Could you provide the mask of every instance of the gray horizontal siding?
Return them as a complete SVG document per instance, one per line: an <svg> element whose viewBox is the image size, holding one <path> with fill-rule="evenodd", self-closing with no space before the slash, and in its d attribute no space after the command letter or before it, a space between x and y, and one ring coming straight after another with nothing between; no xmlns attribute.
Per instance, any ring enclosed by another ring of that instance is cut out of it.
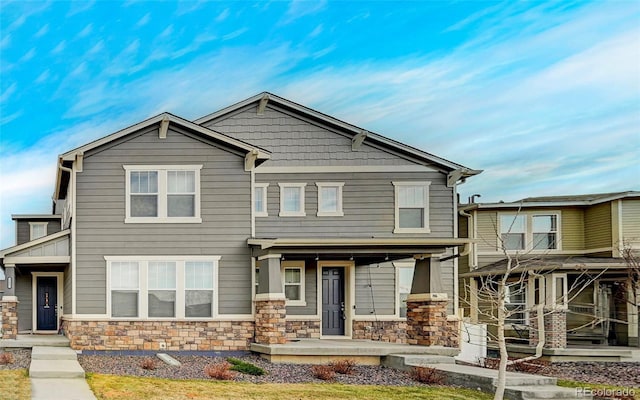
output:
<svg viewBox="0 0 640 400"><path fill-rule="evenodd" d="M410 236L433 237L453 237L453 191L445 186L445 175L438 172L423 172L421 173L337 173L315 174L256 174L256 183L270 183L267 192L267 203L268 217L256 217L256 237L395 237ZM393 234L395 222L394 187L391 181L430 181L429 196L429 209L431 234ZM317 217L318 193L316 183L325 181L344 182L343 193L343 205L344 217ZM279 217L280 199L280 188L277 184L287 182L306 183L305 194L305 217Z"/></svg>
<svg viewBox="0 0 640 400"><path fill-rule="evenodd" d="M330 165L412 165L410 161L371 146L365 142L357 151L352 151L352 145L351 138L337 133L323 126L295 117L268 105L263 115L257 115L256 107L250 107L222 120L215 121L207 126L215 130L245 141L272 152L272 157L265 165L273 166Z"/></svg>
<svg viewBox="0 0 640 400"><path fill-rule="evenodd" d="M20 275L16 277L15 293L19 300L18 307L18 330L20 331L31 330L33 325L32 318L32 276L30 275Z"/></svg>
<svg viewBox="0 0 640 400"><path fill-rule="evenodd" d="M356 307L355 314L359 316L369 316L374 317L380 315L391 315L395 314L395 303L396 299L395 290L395 284L396 278L395 269L392 263L382 263L365 266L358 266L355 270L355 303Z"/></svg>
<svg viewBox="0 0 640 400"><path fill-rule="evenodd" d="M82 314L101 314L106 312L106 268L105 255L172 255L218 255L222 257L219 266L219 313L224 314L251 314L251 272L250 253L246 241L250 234L250 174L245 171L242 157L170 129L166 139L159 140L157 129L85 156L83 172L78 174L76 210L77 242L77 313ZM125 177L124 164L186 164L203 165L201 172L201 224L125 224Z"/></svg>

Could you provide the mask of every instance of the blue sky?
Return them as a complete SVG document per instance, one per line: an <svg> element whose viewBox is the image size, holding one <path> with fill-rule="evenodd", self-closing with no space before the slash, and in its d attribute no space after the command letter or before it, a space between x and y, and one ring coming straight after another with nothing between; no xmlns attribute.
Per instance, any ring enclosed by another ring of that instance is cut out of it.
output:
<svg viewBox="0 0 640 400"><path fill-rule="evenodd" d="M0 248L14 243L11 214L50 212L57 154L167 110L191 120L263 91L269 91L346 121L484 172L459 188L463 199L474 193L482 194L481 201L515 200L527 196L640 190L640 1L593 2L364 2L279 1L265 2L81 2L0 1Z"/></svg>

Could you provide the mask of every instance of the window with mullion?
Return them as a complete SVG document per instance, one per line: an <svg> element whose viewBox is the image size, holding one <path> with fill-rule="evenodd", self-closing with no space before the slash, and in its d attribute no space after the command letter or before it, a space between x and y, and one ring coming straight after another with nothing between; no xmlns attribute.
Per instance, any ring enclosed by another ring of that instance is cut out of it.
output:
<svg viewBox="0 0 640 400"><path fill-rule="evenodd" d="M500 215L501 248L508 250L525 250L526 217L525 215Z"/></svg>
<svg viewBox="0 0 640 400"><path fill-rule="evenodd" d="M140 292L139 282L140 270L138 262L113 262L110 269L111 307L111 315L114 317L139 317L139 290Z"/></svg>
<svg viewBox="0 0 640 400"><path fill-rule="evenodd" d="M199 318L204 317L212 317L214 280L214 266L212 262L193 262L189 261L185 263L185 317Z"/></svg>
<svg viewBox="0 0 640 400"><path fill-rule="evenodd" d="M131 213L131 217L158 217L158 171L131 171L130 175Z"/></svg>
<svg viewBox="0 0 640 400"><path fill-rule="evenodd" d="M167 217L191 217L195 216L195 200L196 196L195 171L180 170L176 171L169 170L167 173Z"/></svg>
<svg viewBox="0 0 640 400"><path fill-rule="evenodd" d="M429 226L429 190L430 182L393 182L395 189L395 201L396 215L395 228L394 232L403 233L427 233L430 231Z"/></svg>
<svg viewBox="0 0 640 400"><path fill-rule="evenodd" d="M163 317L170 318L176 316L176 263L172 262L150 261L148 265L148 317Z"/></svg>
<svg viewBox="0 0 640 400"><path fill-rule="evenodd" d="M533 240L533 249L538 250L542 250L557 249L557 215L534 215L532 218Z"/></svg>

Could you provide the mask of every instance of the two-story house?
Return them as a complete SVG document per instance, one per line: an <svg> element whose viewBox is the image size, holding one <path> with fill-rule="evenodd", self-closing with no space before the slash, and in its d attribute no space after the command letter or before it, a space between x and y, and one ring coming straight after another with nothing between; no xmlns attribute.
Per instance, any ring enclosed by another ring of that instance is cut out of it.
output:
<svg viewBox="0 0 640 400"><path fill-rule="evenodd" d="M457 346L457 255L465 251L471 240L457 238L457 185L479 172L360 128L269 93L263 93L191 122L166 112L58 156L52 215L16 215L17 245L0 252L0 258L8 283L3 296L3 338L13 338L19 332L64 332L75 349L102 350L246 350L252 342L270 344L298 338L370 339L414 344Z"/></svg>
<svg viewBox="0 0 640 400"><path fill-rule="evenodd" d="M640 255L640 192L631 191L616 193L526 198L515 202L483 203L472 203L460 206L459 230L460 236L475 239L469 254L460 258L460 292L463 298L462 304L471 320L489 322L491 332L490 303L481 291L497 284L506 271L508 261L518 268L511 274L506 290L508 315L506 327L513 341L533 344L537 344L539 331L538 306L543 305L545 326L545 346L551 348L563 348L570 344L598 343L631 346L638 346L638 306L640 298L634 298L640 288L633 289L633 281L637 284L640 271L633 270L623 256L626 248Z"/></svg>

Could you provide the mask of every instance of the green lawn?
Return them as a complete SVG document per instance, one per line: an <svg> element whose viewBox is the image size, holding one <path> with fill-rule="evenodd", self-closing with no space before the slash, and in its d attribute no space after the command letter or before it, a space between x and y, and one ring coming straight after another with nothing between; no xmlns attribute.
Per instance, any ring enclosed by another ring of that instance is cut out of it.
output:
<svg viewBox="0 0 640 400"><path fill-rule="evenodd" d="M269 400L292 399L304 400L311 399L331 399L408 400L414 399L429 400L451 399L470 400L490 400L492 396L473 390L444 387L421 387L369 386L334 384L260 384L206 380L177 380L94 374L89 374L87 381L99 400L124 399L149 400L154 399L171 400L194 399L202 400L211 399L252 399Z"/></svg>
<svg viewBox="0 0 640 400"><path fill-rule="evenodd" d="M31 400L31 390L30 381L26 370L0 370L0 395L3 400Z"/></svg>

